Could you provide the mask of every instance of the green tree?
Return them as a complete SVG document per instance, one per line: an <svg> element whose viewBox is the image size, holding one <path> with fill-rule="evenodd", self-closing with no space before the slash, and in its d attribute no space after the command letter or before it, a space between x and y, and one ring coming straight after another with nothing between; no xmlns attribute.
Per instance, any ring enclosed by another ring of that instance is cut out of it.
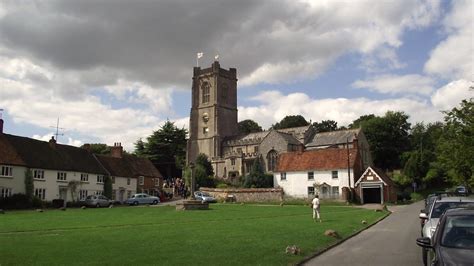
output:
<svg viewBox="0 0 474 266"><path fill-rule="evenodd" d="M176 127L173 122L167 120L159 130L155 131L148 137L143 150L136 150L135 153L141 153L145 156L150 159L152 163L156 166L165 177L168 178L175 176L181 176L181 170L184 166L183 162L185 161L186 151L186 136L187 132L186 129ZM136 142L140 144L140 141Z"/></svg>
<svg viewBox="0 0 474 266"><path fill-rule="evenodd" d="M253 163L250 171L245 177L243 186L248 188L252 187L259 188L264 188L273 187L273 175L269 175L264 173L264 170L261 163L261 160L257 159L256 158Z"/></svg>
<svg viewBox="0 0 474 266"><path fill-rule="evenodd" d="M337 122L333 120L324 120L320 122L314 122L313 124L314 128L315 126L316 132L326 132L335 131L338 129L337 124Z"/></svg>
<svg viewBox="0 0 474 266"><path fill-rule="evenodd" d="M144 143L141 137L139 140L138 140L134 143L135 149L134 154L140 157L146 157L146 153L145 142Z"/></svg>
<svg viewBox="0 0 474 266"><path fill-rule="evenodd" d="M409 130L411 125L408 121L409 116L402 112L398 112L388 111L383 117L373 116L374 115L362 116L353 122L351 126L358 125L362 128L367 139L370 145L375 165L378 167L385 169L399 169L401 166L401 156L404 152L408 151L410 146L409 137Z"/></svg>
<svg viewBox="0 0 474 266"><path fill-rule="evenodd" d="M455 184L461 184L474 187L474 179L473 175L474 171L474 103L472 98L469 100L463 100L459 107L454 108L450 111L445 113L445 128L443 133L440 138L437 148L438 156L438 161L448 173L451 181Z"/></svg>
<svg viewBox="0 0 474 266"><path fill-rule="evenodd" d="M34 182L32 173L31 169L27 168L27 169L25 172L25 177L24 181L25 187L25 194L30 200L33 198L34 186Z"/></svg>
<svg viewBox="0 0 474 266"><path fill-rule="evenodd" d="M282 129L296 127L305 126L309 125L309 124L303 116L299 115L288 115L290 116L285 116L281 121L271 126L273 127L270 128L277 129Z"/></svg>
<svg viewBox="0 0 474 266"><path fill-rule="evenodd" d="M112 199L113 187L112 180L110 176L105 176L104 179L103 190L104 188L104 196L105 196L110 199Z"/></svg>
<svg viewBox="0 0 474 266"><path fill-rule="evenodd" d="M355 120L350 124L348 126L349 129L361 128L361 123L368 121L376 117L374 114L370 114L368 115L363 115L359 117L359 118Z"/></svg>
<svg viewBox="0 0 474 266"><path fill-rule="evenodd" d="M201 153L197 156L195 163L196 166L202 166L202 167L205 171L205 175L208 176L214 176L214 173L212 165L208 158L209 157L205 154Z"/></svg>
<svg viewBox="0 0 474 266"><path fill-rule="evenodd" d="M250 119L249 119L238 122L238 126L239 134L246 134L256 132L260 132L262 131L262 127L256 122Z"/></svg>
<svg viewBox="0 0 474 266"><path fill-rule="evenodd" d="M194 164L194 173L196 188L201 187L215 187L215 181L213 177L214 174L212 164L208 159L207 155L201 153L198 155ZM190 187L191 185L191 176L192 172L189 166L184 169L184 176L186 184Z"/></svg>

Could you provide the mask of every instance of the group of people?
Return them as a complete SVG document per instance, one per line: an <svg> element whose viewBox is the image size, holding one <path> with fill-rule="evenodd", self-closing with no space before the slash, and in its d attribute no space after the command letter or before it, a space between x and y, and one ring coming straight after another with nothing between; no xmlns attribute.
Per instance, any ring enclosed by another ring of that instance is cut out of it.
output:
<svg viewBox="0 0 474 266"><path fill-rule="evenodd" d="M173 188L173 195L178 195L182 197L183 198L187 198L188 190L183 179L178 177L176 178L165 179L163 186L165 188Z"/></svg>

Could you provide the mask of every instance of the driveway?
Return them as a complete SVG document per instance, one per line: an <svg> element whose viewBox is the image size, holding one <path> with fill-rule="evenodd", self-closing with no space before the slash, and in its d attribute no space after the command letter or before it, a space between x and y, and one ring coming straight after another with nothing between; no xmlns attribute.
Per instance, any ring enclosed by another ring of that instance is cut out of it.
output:
<svg viewBox="0 0 474 266"><path fill-rule="evenodd" d="M392 214L377 224L341 244L310 260L302 265L371 265L403 265L407 266L416 265L422 265L421 254L421 249L415 243L416 238L420 236L420 222L418 216L420 211L424 206L422 201L410 205L396 206L388 207Z"/></svg>

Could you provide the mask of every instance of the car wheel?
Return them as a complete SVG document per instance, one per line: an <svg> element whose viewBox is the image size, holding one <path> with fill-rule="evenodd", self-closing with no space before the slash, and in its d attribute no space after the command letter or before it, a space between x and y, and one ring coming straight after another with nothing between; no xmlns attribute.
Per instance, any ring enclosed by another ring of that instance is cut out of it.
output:
<svg viewBox="0 0 474 266"><path fill-rule="evenodd" d="M156 200L154 200L152 204L154 205L158 204L158 201Z"/></svg>
<svg viewBox="0 0 474 266"><path fill-rule="evenodd" d="M422 248L422 255L423 265L426 266L427 264L427 250L424 248Z"/></svg>
<svg viewBox="0 0 474 266"><path fill-rule="evenodd" d="M96 205L96 208L100 208L100 204L98 202Z"/></svg>
<svg viewBox="0 0 474 266"><path fill-rule="evenodd" d="M138 203L140 202L136 201L132 204L136 206L140 204Z"/></svg>

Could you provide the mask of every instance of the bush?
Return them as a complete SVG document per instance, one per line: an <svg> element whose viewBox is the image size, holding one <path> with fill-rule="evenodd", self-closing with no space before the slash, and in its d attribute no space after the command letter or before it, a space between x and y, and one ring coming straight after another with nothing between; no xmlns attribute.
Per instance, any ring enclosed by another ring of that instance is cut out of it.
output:
<svg viewBox="0 0 474 266"><path fill-rule="evenodd" d="M28 209L33 207L32 201L27 195L18 193L13 195L9 197L0 199L0 208L5 209Z"/></svg>

